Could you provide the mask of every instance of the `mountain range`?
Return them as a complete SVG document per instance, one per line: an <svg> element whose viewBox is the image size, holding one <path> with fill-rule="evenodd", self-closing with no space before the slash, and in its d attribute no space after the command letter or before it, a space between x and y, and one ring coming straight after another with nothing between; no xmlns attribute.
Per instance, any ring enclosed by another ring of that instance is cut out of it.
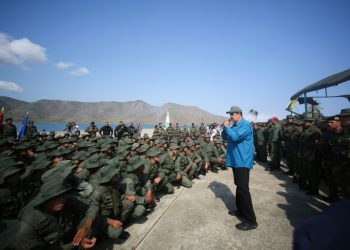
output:
<svg viewBox="0 0 350 250"><path fill-rule="evenodd" d="M215 115L194 106L188 106L172 103L167 103L161 106L153 106L141 100L134 101L120 102L111 101L105 102L86 102L55 100L48 100L44 99L33 102L28 102L4 96L0 96L0 108L5 107L5 117L12 117L14 121L21 121L26 113L29 113L30 120L37 122L67 122L71 121L80 122L88 122L93 121L100 123L107 121L117 123L121 120L125 122L140 122L144 124L156 124L160 122L165 122L166 112L169 111L170 117L170 122L182 124L190 124L193 122L197 124L203 122L206 124L217 122L221 123L226 117Z"/></svg>

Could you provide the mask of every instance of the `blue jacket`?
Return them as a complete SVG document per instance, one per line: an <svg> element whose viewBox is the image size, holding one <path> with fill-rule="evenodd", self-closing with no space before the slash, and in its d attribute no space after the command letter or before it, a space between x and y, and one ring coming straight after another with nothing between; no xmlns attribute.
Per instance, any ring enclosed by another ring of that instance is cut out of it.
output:
<svg viewBox="0 0 350 250"><path fill-rule="evenodd" d="M253 156L254 150L253 133L253 129L250 123L246 120L242 118L240 121L232 125L232 127L224 127L221 135L223 140L228 141L228 145L226 157L226 166L231 167L245 167L251 169L253 168Z"/></svg>

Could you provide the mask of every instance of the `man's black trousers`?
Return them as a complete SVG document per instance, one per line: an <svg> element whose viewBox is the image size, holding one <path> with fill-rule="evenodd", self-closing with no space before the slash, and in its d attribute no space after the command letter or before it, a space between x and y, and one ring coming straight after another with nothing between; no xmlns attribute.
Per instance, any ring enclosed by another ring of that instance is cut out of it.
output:
<svg viewBox="0 0 350 250"><path fill-rule="evenodd" d="M250 193L249 188L249 181L250 169L243 167L238 168L232 167L234 179L234 183L236 186L236 206L237 208L244 216L250 223L256 223L256 218L253 207Z"/></svg>

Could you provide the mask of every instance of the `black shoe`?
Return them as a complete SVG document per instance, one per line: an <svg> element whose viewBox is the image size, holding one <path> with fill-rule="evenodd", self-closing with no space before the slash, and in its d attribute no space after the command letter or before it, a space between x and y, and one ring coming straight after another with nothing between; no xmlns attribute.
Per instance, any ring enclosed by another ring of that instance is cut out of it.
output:
<svg viewBox="0 0 350 250"><path fill-rule="evenodd" d="M126 232L128 231L123 231L119 237L119 238L114 241L114 244L121 244L125 242L130 236L130 233Z"/></svg>
<svg viewBox="0 0 350 250"><path fill-rule="evenodd" d="M242 212L238 210L229 210L228 213L229 215L234 216L241 218L244 218L244 216Z"/></svg>
<svg viewBox="0 0 350 250"><path fill-rule="evenodd" d="M238 224L237 223L236 228L239 230L246 231L255 229L259 226L258 225L257 223L243 222Z"/></svg>

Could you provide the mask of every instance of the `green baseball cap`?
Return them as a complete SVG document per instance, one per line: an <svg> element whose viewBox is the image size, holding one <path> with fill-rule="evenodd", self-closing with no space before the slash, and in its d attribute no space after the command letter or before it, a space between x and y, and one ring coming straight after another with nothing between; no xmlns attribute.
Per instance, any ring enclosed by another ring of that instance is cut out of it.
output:
<svg viewBox="0 0 350 250"><path fill-rule="evenodd" d="M236 106L232 106L230 110L226 112L227 114L236 113L237 112L238 113L242 113L242 111L240 107Z"/></svg>

